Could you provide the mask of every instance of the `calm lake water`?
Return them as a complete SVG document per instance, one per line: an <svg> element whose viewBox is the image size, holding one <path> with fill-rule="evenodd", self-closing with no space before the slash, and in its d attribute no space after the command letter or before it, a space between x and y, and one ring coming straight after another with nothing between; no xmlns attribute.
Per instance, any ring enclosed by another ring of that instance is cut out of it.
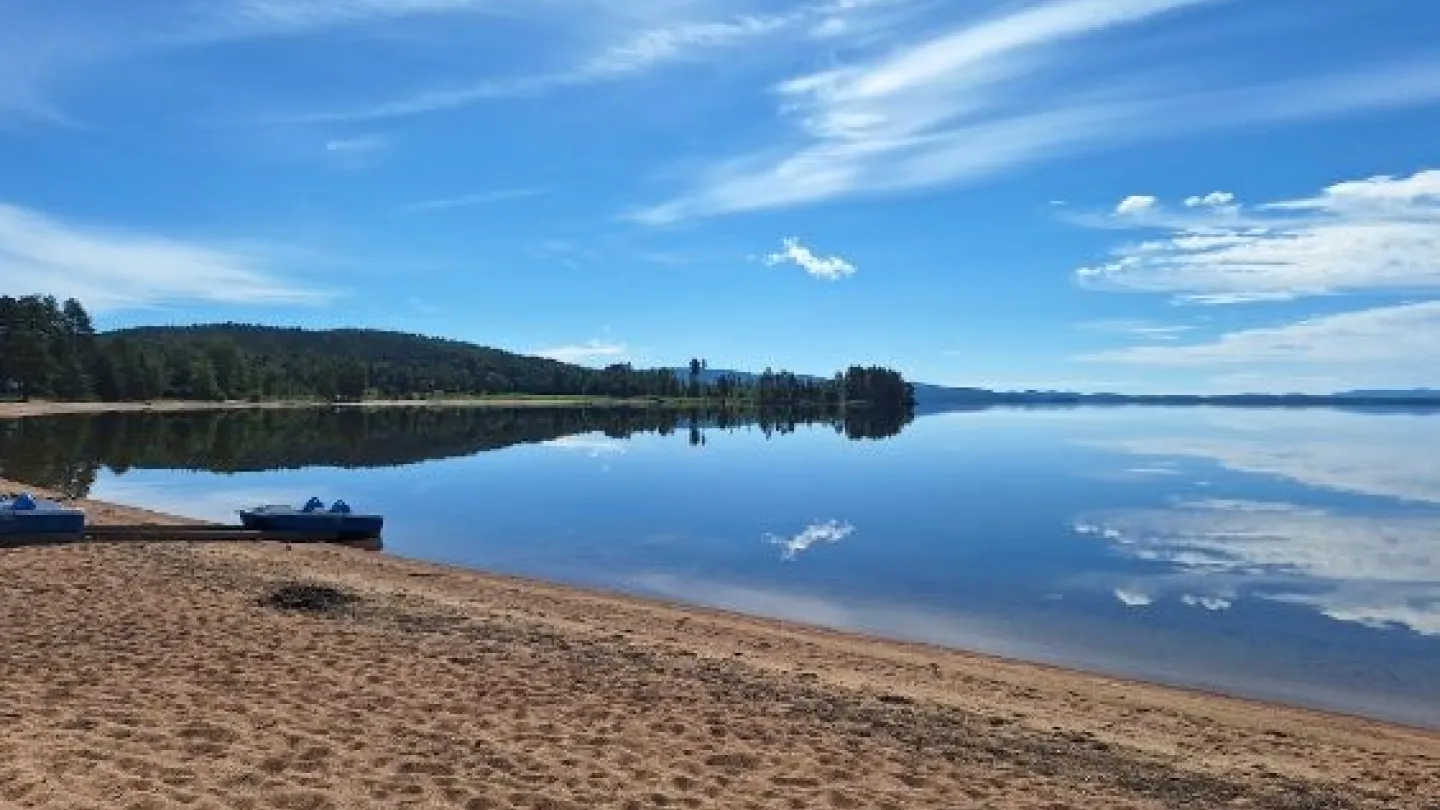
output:
<svg viewBox="0 0 1440 810"><path fill-rule="evenodd" d="M570 412L308 412L304 415L68 417L0 422L0 476L63 484L101 498L224 521L241 505L338 497L387 515L387 553L613 589L1163 681L1440 726L1440 415L1301 410L1115 408L983 411L922 416L891 439L852 440L828 425L798 426L791 432Z"/></svg>

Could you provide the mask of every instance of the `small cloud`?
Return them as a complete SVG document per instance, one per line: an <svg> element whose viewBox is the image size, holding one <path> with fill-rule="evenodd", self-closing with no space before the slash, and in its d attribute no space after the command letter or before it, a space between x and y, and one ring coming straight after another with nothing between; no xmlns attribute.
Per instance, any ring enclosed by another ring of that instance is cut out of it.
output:
<svg viewBox="0 0 1440 810"><path fill-rule="evenodd" d="M493 204L501 202L530 198L543 194L544 190L532 188L521 188L517 189L501 189L467 194L451 197L428 200L414 203L404 206L399 210L403 213L417 213Z"/></svg>
<svg viewBox="0 0 1440 810"><path fill-rule="evenodd" d="M1147 606L1153 603L1153 598L1147 594L1138 591L1125 589L1115 589L1113 593L1116 599L1129 607L1142 607Z"/></svg>
<svg viewBox="0 0 1440 810"><path fill-rule="evenodd" d="M816 255L811 249L801 244L797 238L790 237L783 240L781 250L766 256L764 260L767 265L774 266L786 263L792 263L800 267L813 277L824 280L834 281L853 275L858 271L857 267L840 256L821 257Z"/></svg>
<svg viewBox="0 0 1440 810"><path fill-rule="evenodd" d="M782 546L782 560L793 561L801 554L818 544L827 543L838 543L855 533L855 526L830 519L830 521L811 524L798 534L788 537L766 534L766 540L772 544Z"/></svg>
<svg viewBox="0 0 1440 810"><path fill-rule="evenodd" d="M541 443L540 446L563 451L582 453L591 458L596 458L609 455L622 455L628 452L628 446L626 442L598 434L592 434L563 437Z"/></svg>
<svg viewBox="0 0 1440 810"><path fill-rule="evenodd" d="M1181 596L1181 601L1186 605L1194 607L1199 607L1209 611L1216 612L1226 610L1232 606L1232 602L1227 599L1217 597L1197 596L1187 594Z"/></svg>
<svg viewBox="0 0 1440 810"><path fill-rule="evenodd" d="M1078 325L1084 329L1122 334L1137 339L1156 341L1169 341L1178 339L1181 335L1194 329L1193 325L1158 323L1144 320L1124 319L1109 319L1084 322Z"/></svg>
<svg viewBox="0 0 1440 810"><path fill-rule="evenodd" d="M532 354L563 362L581 364L594 363L602 361L619 362L629 355L629 348L627 344L609 342L598 339L592 339L584 343L558 346L535 350Z"/></svg>
<svg viewBox="0 0 1440 810"><path fill-rule="evenodd" d="M956 349L949 349L941 351L942 355L949 357L955 357L962 356L966 353L962 350Z"/></svg>
<svg viewBox="0 0 1440 810"><path fill-rule="evenodd" d="M1114 209L1115 216L1132 216L1147 212L1154 209L1158 201L1156 197L1147 195L1133 195L1125 198Z"/></svg>
<svg viewBox="0 0 1440 810"><path fill-rule="evenodd" d="M390 149L392 142L388 136L374 134L326 141L323 147L326 158L335 166L342 169L356 169L365 168L376 162L380 156Z"/></svg>
<svg viewBox="0 0 1440 810"><path fill-rule="evenodd" d="M1215 208L1229 206L1235 201L1234 193L1217 191L1201 196L1190 196L1183 202L1186 208Z"/></svg>
<svg viewBox="0 0 1440 810"><path fill-rule="evenodd" d="M382 135L367 135L346 139L333 139L326 142L324 146L325 151L339 155L353 155L370 154L385 150L390 146L390 139Z"/></svg>

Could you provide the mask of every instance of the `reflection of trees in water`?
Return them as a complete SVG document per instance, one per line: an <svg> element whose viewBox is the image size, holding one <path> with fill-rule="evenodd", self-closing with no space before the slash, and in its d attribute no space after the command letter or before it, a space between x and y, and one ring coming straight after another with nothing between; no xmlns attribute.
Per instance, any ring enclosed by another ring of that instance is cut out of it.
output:
<svg viewBox="0 0 1440 810"><path fill-rule="evenodd" d="M176 469L227 473L322 466L353 468L393 466L459 456L598 431L613 439L626 439L638 433L669 435L685 429L692 445L704 445L706 432L756 426L768 436L791 433L803 426L827 425L851 439L876 439L897 435L912 418L909 414L888 415L874 410L852 410L842 416L815 411L771 412L548 408L516 409L472 408L430 408L246 410L185 413L121 413L0 420L0 477L58 490L76 498L87 494L101 467L123 472L131 468Z"/></svg>

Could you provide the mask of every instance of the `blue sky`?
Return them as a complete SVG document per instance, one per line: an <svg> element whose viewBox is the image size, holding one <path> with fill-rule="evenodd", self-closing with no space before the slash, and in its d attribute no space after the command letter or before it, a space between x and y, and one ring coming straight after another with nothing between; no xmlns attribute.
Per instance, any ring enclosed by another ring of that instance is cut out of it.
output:
<svg viewBox="0 0 1440 810"><path fill-rule="evenodd" d="M1415 0L1023 0L990 1L524 0L0 0L0 291L80 296L106 327L222 319L316 326L360 325L436 334L589 363L678 364L698 354L717 367L784 367L822 374L854 361L890 364L916 379L948 384L1148 391L1324 390L1440 384L1440 6Z"/></svg>

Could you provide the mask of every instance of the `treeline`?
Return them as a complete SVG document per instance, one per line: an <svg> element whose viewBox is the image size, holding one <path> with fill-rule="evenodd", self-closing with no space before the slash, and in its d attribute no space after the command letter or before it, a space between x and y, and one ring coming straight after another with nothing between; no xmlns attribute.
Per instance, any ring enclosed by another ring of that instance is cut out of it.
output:
<svg viewBox="0 0 1440 810"><path fill-rule="evenodd" d="M693 360L687 374L668 369L637 369L625 363L596 369L449 340L385 331L350 329L319 331L238 324L136 328L98 335L82 303L35 296L17 298L0 296L0 391L24 398L118 401L184 399L208 401L305 399L348 400L511 394L632 398L690 398L763 408L867 406L906 411L914 402L909 387L898 373L880 368L853 368L828 381L774 372L704 379L704 361Z"/></svg>
<svg viewBox="0 0 1440 810"><path fill-rule="evenodd" d="M851 439L883 438L899 433L909 418L865 408L828 416L792 411L782 414L739 412L729 409L557 408L318 408L256 409L179 413L116 413L0 420L0 477L62 492L72 497L86 496L103 468L120 474L136 468L232 473L325 466L354 469L397 466L479 453L597 432L616 440L639 434L687 435L690 445L705 445L711 432L756 429L768 436L795 432L802 425L827 425Z"/></svg>

